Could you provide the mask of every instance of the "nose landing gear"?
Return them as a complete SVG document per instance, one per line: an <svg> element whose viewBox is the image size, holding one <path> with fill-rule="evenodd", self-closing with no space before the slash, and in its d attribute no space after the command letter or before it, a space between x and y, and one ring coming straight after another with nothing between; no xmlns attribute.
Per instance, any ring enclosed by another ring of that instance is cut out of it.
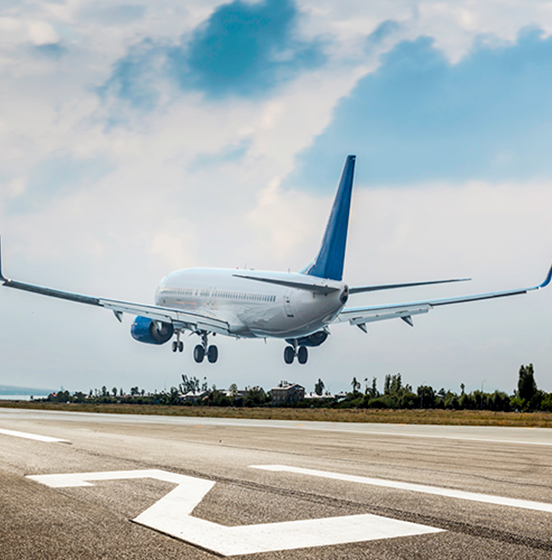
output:
<svg viewBox="0 0 552 560"><path fill-rule="evenodd" d="M181 334L178 330L176 334L177 338L172 344L172 351L175 352L183 352L184 348L184 344L180 339L180 334Z"/></svg>

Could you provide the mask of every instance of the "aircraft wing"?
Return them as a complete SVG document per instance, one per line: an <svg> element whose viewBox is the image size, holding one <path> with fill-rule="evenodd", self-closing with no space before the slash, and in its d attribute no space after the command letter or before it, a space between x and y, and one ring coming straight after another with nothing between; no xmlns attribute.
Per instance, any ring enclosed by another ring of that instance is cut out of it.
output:
<svg viewBox="0 0 552 560"><path fill-rule="evenodd" d="M188 329L194 331L202 331L215 332L221 334L229 334L229 325L224 321L211 317L194 313L171 308L102 298L79 294L40 286L17 281L6 278L2 275L0 262L0 280L3 286L66 300L102 307L112 311L120 322L124 313L147 317L153 320L172 324L176 329Z"/></svg>
<svg viewBox="0 0 552 560"><path fill-rule="evenodd" d="M413 327L412 316L426 313L435 308L440 306L484 300L523 294L546 287L550 283L552 276L552 266L545 279L541 284L532 287L503 291L441 299L386 305L346 308L341 311L335 320L338 322L348 322L352 325L356 325L366 333L366 323L390 319L400 318Z"/></svg>
<svg viewBox="0 0 552 560"><path fill-rule="evenodd" d="M114 312L115 316L120 320L121 314L125 313L147 317L157 321L172 323L176 329L187 329L193 331L201 331L212 332L220 334L229 335L229 324L225 321L216 318L172 308L121 301L99 298L98 305Z"/></svg>

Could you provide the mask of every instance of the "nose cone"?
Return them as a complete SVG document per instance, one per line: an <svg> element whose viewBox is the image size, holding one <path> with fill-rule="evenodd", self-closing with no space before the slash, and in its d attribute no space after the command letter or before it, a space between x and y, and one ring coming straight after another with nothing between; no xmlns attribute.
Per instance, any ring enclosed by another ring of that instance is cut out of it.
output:
<svg viewBox="0 0 552 560"><path fill-rule="evenodd" d="M340 300L343 305L347 302L349 295L349 289L348 285L345 285L342 292L340 296Z"/></svg>

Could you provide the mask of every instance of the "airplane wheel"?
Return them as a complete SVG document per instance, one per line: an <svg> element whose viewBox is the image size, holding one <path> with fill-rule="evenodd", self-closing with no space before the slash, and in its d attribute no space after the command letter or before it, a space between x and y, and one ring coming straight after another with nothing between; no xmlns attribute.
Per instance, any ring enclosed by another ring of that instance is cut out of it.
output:
<svg viewBox="0 0 552 560"><path fill-rule="evenodd" d="M218 357L218 350L217 346L213 345L212 345L208 347L207 352L207 356L208 360L210 363L214 363L217 361Z"/></svg>
<svg viewBox="0 0 552 560"><path fill-rule="evenodd" d="M194 351L194 359L196 363L201 363L204 359L205 355L205 351L203 347L203 346L199 344L195 346Z"/></svg>
<svg viewBox="0 0 552 560"><path fill-rule="evenodd" d="M299 347L297 355L299 363L302 364L306 364L308 360L308 351L306 347L304 346L300 346L302 347Z"/></svg>
<svg viewBox="0 0 552 560"><path fill-rule="evenodd" d="M175 352L176 352L178 347L177 345L177 341L173 341L172 344L172 351Z"/></svg>
<svg viewBox="0 0 552 560"><path fill-rule="evenodd" d="M183 352L184 348L184 344L183 341L179 341L178 346L178 350L179 352Z"/></svg>
<svg viewBox="0 0 552 560"><path fill-rule="evenodd" d="M295 349L291 346L287 346L284 351L284 360L286 364L292 364L294 360L295 356Z"/></svg>

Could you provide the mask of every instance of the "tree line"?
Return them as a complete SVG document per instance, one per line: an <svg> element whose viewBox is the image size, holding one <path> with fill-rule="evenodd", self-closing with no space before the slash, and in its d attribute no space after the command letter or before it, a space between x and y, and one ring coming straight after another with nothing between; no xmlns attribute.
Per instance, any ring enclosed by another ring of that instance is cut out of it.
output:
<svg viewBox="0 0 552 560"><path fill-rule="evenodd" d="M319 378L313 389L318 398L310 398L278 406L346 408L403 409L436 409L510 411L552 411L552 394L538 389L533 364L520 366L517 388L510 395L503 391L485 392L481 389L466 393L464 383L460 384L460 393L442 388L437 390L429 385L423 384L414 389L410 384L404 384L400 373L385 376L382 391L378 390L376 377L363 379L364 385L354 376L351 382L351 391L333 395L325 392L325 383ZM45 400L56 402L95 403L116 403L164 405L240 407L271 406L271 394L258 386L239 390L235 383L226 390L220 390L214 385L209 388L206 377L201 380L192 376L182 375L182 382L168 390L149 393L135 385L128 393L121 388L113 387L110 391L105 385L100 389L91 390L87 393L63 391L50 394Z"/></svg>
<svg viewBox="0 0 552 560"><path fill-rule="evenodd" d="M465 391L465 385L461 383L459 393L441 388L437 390L429 385L422 384L414 390L411 385L403 383L401 374L389 375L385 376L383 392L377 391L377 378L372 378L371 384L366 378L363 392L360 383L355 377L351 382L352 391L348 393L346 399L339 405L359 408L426 409L480 410L503 411L545 411L552 412L552 394L538 389L535 377L533 364L520 366L517 388L510 395L503 391L484 392L483 390L475 390L469 393Z"/></svg>

